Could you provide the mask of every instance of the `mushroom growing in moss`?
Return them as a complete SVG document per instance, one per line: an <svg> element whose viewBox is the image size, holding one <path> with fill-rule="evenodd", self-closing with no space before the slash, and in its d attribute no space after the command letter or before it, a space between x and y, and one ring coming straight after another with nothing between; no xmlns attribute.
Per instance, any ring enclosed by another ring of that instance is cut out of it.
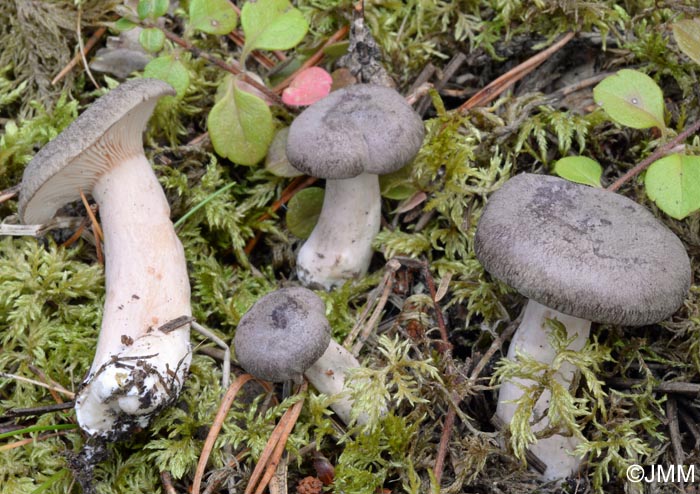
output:
<svg viewBox="0 0 700 494"><path fill-rule="evenodd" d="M318 391L328 395L339 395L331 407L346 424L351 420L352 401L344 387L347 370L361 366L354 356L331 338L329 323L325 316L325 306L322 300L310 290L302 287L291 287L271 292L258 300L240 320L234 339L234 346L238 362L249 373L259 378L274 382L283 382L289 380L299 383L304 375ZM364 419L361 414L358 420L361 424Z"/></svg>
<svg viewBox="0 0 700 494"><path fill-rule="evenodd" d="M691 274L689 259L681 241L644 207L618 194L588 187L554 177L531 174L521 174L508 181L490 197L477 226L474 248L477 257L490 274L516 289L529 299L508 351L508 360L524 354L546 364L552 364L557 352L549 343L545 324L547 319L556 319L564 325L571 340L568 350L580 351L589 336L591 322L637 326L650 324L669 318L682 303L689 289ZM577 470L582 458L572 454L580 438L555 434L537 441L530 449L548 466L543 476L548 479L564 478ZM514 402L524 394L523 389L533 384L530 380L514 380L501 383L496 415L509 425L517 408ZM548 412L551 394L546 390L533 408L534 432L549 426ZM555 379L568 389L577 370L571 364L563 363Z"/></svg>
<svg viewBox="0 0 700 494"><path fill-rule="evenodd" d="M359 84L340 89L310 106L296 118L290 127L287 144L287 157L292 165L305 174L326 179L326 191L321 214L318 223L298 254L297 273L303 284L320 286L327 290L366 273L372 257L371 242L379 231L381 219L381 200L378 175L393 172L410 162L419 150L424 137L423 123L418 115L395 90L381 86Z"/></svg>
<svg viewBox="0 0 700 494"><path fill-rule="evenodd" d="M81 191L91 195L98 204L105 245L106 294L102 325L92 366L76 398L75 408L80 427L91 436L107 440L118 439L138 427L146 426L154 414L174 401L182 387L191 359L189 336L190 289L183 248L169 219L170 209L164 193L144 153L142 139L144 128L159 98L176 93L167 83L153 79L139 79L126 82L96 101L61 134L41 149L25 169L20 192L19 213L23 223L45 223L66 203L79 199Z"/></svg>

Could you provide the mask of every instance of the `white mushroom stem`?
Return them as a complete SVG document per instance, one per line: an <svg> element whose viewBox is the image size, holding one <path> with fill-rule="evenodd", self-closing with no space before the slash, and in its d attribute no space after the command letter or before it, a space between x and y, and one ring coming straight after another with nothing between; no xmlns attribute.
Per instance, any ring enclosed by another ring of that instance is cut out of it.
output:
<svg viewBox="0 0 700 494"><path fill-rule="evenodd" d="M169 216L169 206L160 184L143 154L138 154L112 166L96 183L92 193L99 206L105 244L106 297L102 325L95 357L89 374L76 400L76 412L81 428L93 436L113 437L129 430L134 425L145 427L153 414L172 402L178 395L190 362L189 323L171 331L157 329L181 316L191 316L190 290L183 248L175 232Z"/></svg>
<svg viewBox="0 0 700 494"><path fill-rule="evenodd" d="M556 319L566 327L569 338L576 336L569 346L570 350L581 351L588 338L591 324L589 320L582 319L564 314L529 299L523 314L522 320L514 335L507 354L508 359L515 360L517 353L527 355L540 362L551 364L556 356L556 351L549 343L545 319ZM543 476L546 480L565 478L578 469L582 458L571 454L580 441L576 437L568 436L555 435L537 441L529 449L548 466ZM533 386L534 382L526 379L515 379L501 384L496 414L505 424L510 424L517 406L510 401L519 399L523 394L523 387ZM535 405L532 420L536 423L532 426L534 432L544 429L550 424L546 416L551 396L550 391L544 391ZM563 363L555 378L568 389L577 371L570 363Z"/></svg>
<svg viewBox="0 0 700 494"><path fill-rule="evenodd" d="M359 361L346 349L332 339L327 349L321 357L310 367L306 370L304 374L308 381L320 392L330 396L338 395L331 407L344 423L350 423L353 401L349 395L349 391L345 388L346 374L349 369L361 367ZM361 424L366 423L367 417L362 414L356 420Z"/></svg>
<svg viewBox="0 0 700 494"><path fill-rule="evenodd" d="M354 178L341 180L327 180L323 205L319 220L312 233L300 250L297 260L297 274L304 285L318 284L327 290L340 285L349 279L361 276L367 272L372 256L371 243L379 231L381 219L381 198L377 175L364 173Z"/></svg>

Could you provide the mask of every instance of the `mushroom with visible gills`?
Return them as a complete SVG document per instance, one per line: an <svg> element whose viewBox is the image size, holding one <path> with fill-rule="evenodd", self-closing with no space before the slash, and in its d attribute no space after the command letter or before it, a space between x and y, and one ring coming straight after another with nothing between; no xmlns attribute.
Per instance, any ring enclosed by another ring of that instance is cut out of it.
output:
<svg viewBox="0 0 700 494"><path fill-rule="evenodd" d="M556 319L564 325L572 342L567 349L577 351L582 349L589 335L591 322L636 326L652 324L670 317L682 303L690 287L691 271L688 256L680 240L644 207L618 194L577 184L555 177L521 173L508 181L490 197L477 226L474 248L477 257L491 275L516 289L528 299L521 322L510 344L506 358L515 359L518 354L525 354L543 363L552 364L556 352L549 343L545 324L547 319ZM573 436L554 435L535 442L530 449L548 466L543 476L549 480L567 477L578 469L581 458L572 454L579 440ZM509 425L517 407L513 402L523 395L523 388L534 384L528 380L514 380L501 383L496 415ZM534 432L549 426L547 415L551 394L546 390L533 408ZM563 363L555 379L568 389L576 372L571 364Z"/></svg>
<svg viewBox="0 0 700 494"><path fill-rule="evenodd" d="M423 123L418 115L395 90L381 86L359 84L340 89L310 106L296 118L290 127L286 150L290 164L305 174L326 179L326 191L319 220L311 235L303 245L297 257L297 273L302 283L307 286L319 285L327 290L366 273L372 257L371 242L379 231L381 219L381 200L378 175L393 172L409 163L420 149L424 136Z"/></svg>
<svg viewBox="0 0 700 494"><path fill-rule="evenodd" d="M63 132L39 151L25 169L20 191L19 214L24 224L44 223L51 219L60 207L79 198L81 190L93 197L98 204L105 245L106 295L101 329L92 366L76 398L75 408L80 427L92 437L108 440L118 439L137 427L145 427L153 415L174 401L182 387L191 359L189 336L190 289L183 248L174 230L166 197L144 153L142 139L144 128L159 98L176 93L167 83L153 79L138 79L124 83L96 101Z"/></svg>
<svg viewBox="0 0 700 494"><path fill-rule="evenodd" d="M322 300L312 291L302 287L290 287L271 292L259 299L240 320L234 339L234 347L238 362L246 371L258 378L274 382L284 382L288 379L300 384L303 374L318 391L328 395L338 395L331 407L346 424L351 420L352 401L344 385L347 370L361 366L353 355L331 338L329 323L325 316L325 306ZM361 413L357 422L363 423L364 417Z"/></svg>

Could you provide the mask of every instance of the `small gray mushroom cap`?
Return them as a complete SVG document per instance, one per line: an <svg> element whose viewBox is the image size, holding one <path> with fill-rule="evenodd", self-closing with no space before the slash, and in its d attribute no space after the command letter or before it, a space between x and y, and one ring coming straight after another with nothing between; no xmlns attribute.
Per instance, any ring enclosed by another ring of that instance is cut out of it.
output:
<svg viewBox="0 0 700 494"><path fill-rule="evenodd" d="M21 220L28 224L43 224L52 218L58 208L80 198L80 190L88 194L101 176L121 161L143 153L142 132L159 98L166 95L174 95L175 91L168 83L155 79L136 79L124 83L97 100L60 134L39 151L25 169L21 185L18 208Z"/></svg>
<svg viewBox="0 0 700 494"><path fill-rule="evenodd" d="M302 287L294 287L281 289L263 296L251 308L240 320L234 339L234 346L238 362L247 372L261 379L274 382L293 380L298 383L302 381L302 374L323 355L330 343L330 326L325 316L325 306L322 300L310 290Z"/></svg>
<svg viewBox="0 0 700 494"><path fill-rule="evenodd" d="M596 322L635 326L655 323L671 316L682 303L690 287L691 273L689 258L680 240L644 207L621 195L573 183L556 177L531 174L520 174L509 180L491 196L477 226L474 249L477 257L488 272L519 291L523 295L560 312Z"/></svg>
<svg viewBox="0 0 700 494"><path fill-rule="evenodd" d="M335 91L307 108L295 119L290 128L286 151L290 163L301 172L316 177L330 179L347 179L366 173L381 175L397 170L411 161L419 150L424 138L424 127L420 116L411 108L400 94L391 88L366 84L357 84Z"/></svg>

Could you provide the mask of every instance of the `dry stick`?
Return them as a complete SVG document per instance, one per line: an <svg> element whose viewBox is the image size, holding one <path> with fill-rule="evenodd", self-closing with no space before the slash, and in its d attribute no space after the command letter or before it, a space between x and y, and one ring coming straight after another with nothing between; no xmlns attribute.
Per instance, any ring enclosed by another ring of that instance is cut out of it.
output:
<svg viewBox="0 0 700 494"><path fill-rule="evenodd" d="M344 38L349 31L349 26L345 25L333 34L323 45L292 74L272 89L273 92L278 94L292 82L299 72L317 64L324 56L323 49L332 44Z"/></svg>
<svg viewBox="0 0 700 494"><path fill-rule="evenodd" d="M275 67L276 63L263 54L255 50L250 55L259 63L264 67L268 69ZM242 48L245 43L243 36L235 31L228 34L229 39L230 39L238 46Z"/></svg>
<svg viewBox="0 0 700 494"><path fill-rule="evenodd" d="M613 192L617 191L623 184L643 171L647 168L654 162L667 154L679 144L683 142L686 138L700 130L700 119L691 126L687 128L670 141L658 149L619 178L607 188L608 191Z"/></svg>
<svg viewBox="0 0 700 494"><path fill-rule="evenodd" d="M165 29L159 28L164 34L166 38L192 53L196 57L200 57L224 70L236 75L240 75L245 82L254 87L261 92L273 102L278 105L283 105L280 97L265 86L246 74L239 64L231 65L217 58L212 56L196 47L184 39ZM157 26L146 25L149 27L155 27Z"/></svg>
<svg viewBox="0 0 700 494"><path fill-rule="evenodd" d="M18 194L20 190L21 184L17 184L1 191L0 192L0 204L14 197Z"/></svg>
<svg viewBox="0 0 700 494"><path fill-rule="evenodd" d="M567 44L576 34L571 32L565 35L553 45L527 60L496 79L478 92L458 108L458 112L465 112L477 106L483 105L493 100L504 91L518 81L534 70L554 53Z"/></svg>
<svg viewBox="0 0 700 494"><path fill-rule="evenodd" d="M201 483L208 459L214 446L217 437L223 425L225 418L233 403L237 394L244 384L245 384L254 377L249 374L243 374L236 379L229 387L220 405L211 427L204 444L196 470L192 487L192 494L199 494Z"/></svg>
<svg viewBox="0 0 700 494"><path fill-rule="evenodd" d="M36 438L32 437L20 440L0 446L0 452L8 451L25 445L44 440L54 437L66 435L68 433L74 431L68 431L64 430L51 433L40 435Z"/></svg>
<svg viewBox="0 0 700 494"><path fill-rule="evenodd" d="M306 177L302 176L294 179L282 192L279 199L274 202L267 211L260 216L257 221L258 223L270 218L272 213L276 212L279 208L289 201L296 193L316 182L319 179L315 177ZM261 232L259 232L247 244L244 250L247 255L251 253L261 236Z"/></svg>
<svg viewBox="0 0 700 494"><path fill-rule="evenodd" d="M79 239L82 234L84 230L87 225L87 218L84 218L74 233L64 242L59 246L62 248L67 248Z"/></svg>
<svg viewBox="0 0 700 494"><path fill-rule="evenodd" d="M78 4L77 26L76 27L79 50L80 57L83 63L83 66L89 78L93 84L96 88L100 89L101 87L97 82L94 77L91 71L87 62L86 55L82 39L81 29L82 17L82 7Z"/></svg>
<svg viewBox="0 0 700 494"><path fill-rule="evenodd" d="M99 224L95 216L93 211L88 202L86 197L80 188L80 194L82 202L86 209L87 213L90 218L92 225L93 231L96 237L95 242L98 263L104 266L104 260L102 254L102 248L101 244L104 239L103 233Z"/></svg>
<svg viewBox="0 0 700 494"><path fill-rule="evenodd" d="M254 494L261 494L267 486L274 474L281 460L287 440L297 421L305 399L301 399L287 410L283 416L284 422L281 419L273 434L280 429L273 452L271 456L264 474L260 480ZM250 494L253 484L252 476L244 494ZM298 392L301 393L305 392L307 388L306 380ZM259 466L263 461L258 461Z"/></svg>
<svg viewBox="0 0 700 494"><path fill-rule="evenodd" d="M360 333L358 341L353 346L351 351L353 355L357 357L372 331L375 327L387 302L393 287L395 278L394 275L400 266L398 262L394 263L397 265L390 265L391 260L387 265L388 270L385 274L383 281L384 287L382 294L371 316Z"/></svg>
<svg viewBox="0 0 700 494"><path fill-rule="evenodd" d="M389 295L389 285L393 286L395 273L400 269L401 265L399 261L392 258L385 265L386 272L376 290L373 290L357 322L343 341L342 346L349 349L362 331L365 341L369 333L367 330L361 331L363 327L368 328L369 324L365 325L365 321L373 307L380 288L383 290L381 300L376 306L375 311L371 317L374 318L377 311L381 312L385 305ZM352 353L357 357L364 341L355 349L354 347ZM375 320L372 325L377 322Z"/></svg>
<svg viewBox="0 0 700 494"><path fill-rule="evenodd" d="M670 398L666 404L666 413L668 420L668 427L670 436L674 459L676 465L683 465L685 460L685 456L681 442L682 442L679 428L678 415L678 409L676 400L674 398Z"/></svg>
<svg viewBox="0 0 700 494"><path fill-rule="evenodd" d="M452 345L449 343L447 331L443 313L436 299L436 290L434 280L430 271L428 263L424 261L422 269L424 278L429 291L436 315L438 326L442 341L442 346L439 350L447 360L447 369L449 374L454 374L451 358ZM435 483L439 487L441 480L450 439L456 416L456 412L454 407L449 407L444 421L433 472L435 477ZM453 398L455 402L455 407L461 401L460 397L453 393Z"/></svg>
<svg viewBox="0 0 700 494"><path fill-rule="evenodd" d="M166 494L178 494L173 484L173 480L170 472L166 471L161 471L160 476L164 490L165 490Z"/></svg>
<svg viewBox="0 0 700 494"><path fill-rule="evenodd" d="M54 78L51 82L51 85L55 85L67 75L78 63L95 45L105 33L108 27L104 26L96 30L88 41L84 46L71 60Z"/></svg>
<svg viewBox="0 0 700 494"><path fill-rule="evenodd" d="M70 399L74 399L76 394L68 390L57 384L47 384L40 381L35 380L21 376L4 372L0 372L0 378L6 378L24 382L29 383L33 385L43 387L48 389L54 391L58 392L66 396Z"/></svg>

